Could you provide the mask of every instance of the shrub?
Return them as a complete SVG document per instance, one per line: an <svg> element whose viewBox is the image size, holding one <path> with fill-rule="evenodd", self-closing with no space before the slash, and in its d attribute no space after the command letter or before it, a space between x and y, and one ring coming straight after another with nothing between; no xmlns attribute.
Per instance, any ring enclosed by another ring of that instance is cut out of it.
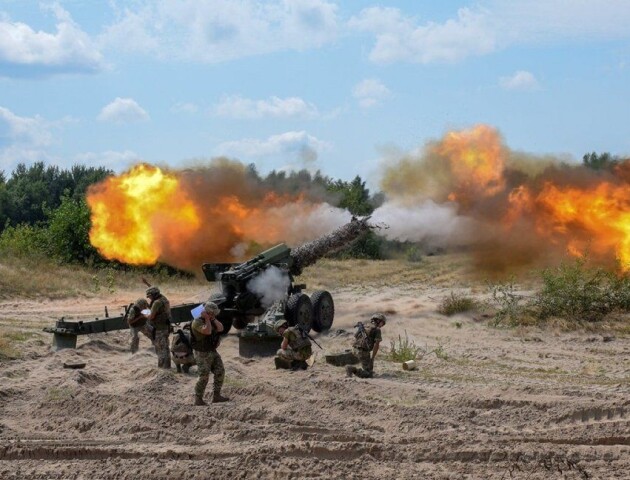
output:
<svg viewBox="0 0 630 480"><path fill-rule="evenodd" d="M390 349L389 356L392 361L399 362L404 362L410 360L416 360L424 348L416 345L414 341L409 338L406 331L405 332L404 338L399 335L397 340L392 340L390 344Z"/></svg>
<svg viewBox="0 0 630 480"><path fill-rule="evenodd" d="M581 258L570 264L564 263L554 269L545 269L542 273L543 287L536 295L533 304L538 318L544 320L550 317L560 317L572 321L582 320L591 321L599 320L605 315L616 309L628 309L628 300L630 296L630 283L626 277L618 279L615 275L600 268L587 268L586 260Z"/></svg>
<svg viewBox="0 0 630 480"><path fill-rule="evenodd" d="M0 235L0 254L6 256L24 257L27 256L39 256L45 254L46 238L46 230L41 227L24 224L14 226L7 226Z"/></svg>
<svg viewBox="0 0 630 480"><path fill-rule="evenodd" d="M452 291L448 297L444 297L437 310L440 314L448 316L476 309L477 303L474 299L463 294L458 294Z"/></svg>

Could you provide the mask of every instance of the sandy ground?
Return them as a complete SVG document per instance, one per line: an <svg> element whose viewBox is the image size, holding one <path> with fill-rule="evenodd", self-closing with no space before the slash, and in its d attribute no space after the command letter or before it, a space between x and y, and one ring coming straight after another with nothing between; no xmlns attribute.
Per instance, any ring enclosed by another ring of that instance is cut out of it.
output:
<svg viewBox="0 0 630 480"><path fill-rule="evenodd" d="M322 346L311 369L303 372L276 371L270 358L241 359L238 355L238 339L233 330L219 347L228 373L224 393L232 399L226 404L192 407L196 369L187 375L157 370L155 354L146 338L141 340L141 351L132 357L128 350L128 331L80 337L78 349L50 352L50 335L42 334L23 342L23 359L0 362L0 479L203 478L481 479L630 478L630 339L599 334L498 330L465 315L447 318L435 313L437 303L449 291L423 285L403 289L342 287L332 291L338 312L331 332L317 337ZM405 371L382 355L377 362L375 379L345 378L344 369L325 364L324 353L345 350L350 344L353 325L378 310L392 312L383 333L383 347L404 333L429 350L439 347L444 354L424 356L417 371ZM0 302L0 332L25 325L36 327L52 325L59 316L94 316L103 314L98 299L42 302L20 301ZM137 297L137 292L122 292L101 299L112 311ZM173 303L192 300L189 291L166 292ZM88 363L82 371L61 368L69 359Z"/></svg>

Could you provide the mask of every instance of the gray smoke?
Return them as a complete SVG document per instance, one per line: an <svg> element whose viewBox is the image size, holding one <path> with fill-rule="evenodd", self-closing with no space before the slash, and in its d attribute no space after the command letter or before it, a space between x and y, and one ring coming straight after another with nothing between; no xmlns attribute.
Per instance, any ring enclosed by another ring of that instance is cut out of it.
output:
<svg viewBox="0 0 630 480"><path fill-rule="evenodd" d="M252 279L247 285L247 289L258 296L261 300L262 307L267 308L277 301L283 300L286 296L291 282L286 272L272 265L270 266L259 275Z"/></svg>

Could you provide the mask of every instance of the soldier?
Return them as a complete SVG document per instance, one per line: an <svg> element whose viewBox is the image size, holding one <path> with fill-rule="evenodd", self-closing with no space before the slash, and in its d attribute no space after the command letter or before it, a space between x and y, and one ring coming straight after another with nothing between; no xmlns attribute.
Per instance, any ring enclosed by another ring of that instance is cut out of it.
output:
<svg viewBox="0 0 630 480"><path fill-rule="evenodd" d="M274 328L283 338L281 346L276 355L275 360L276 368L281 368L283 364L290 363L291 369L296 369L300 368L305 370L309 367L306 361L312 354L312 348L310 339L296 326L290 328L286 319L280 319L274 324Z"/></svg>
<svg viewBox="0 0 630 480"><path fill-rule="evenodd" d="M374 361L378 351L380 343L382 340L381 329L386 323L386 316L380 313L377 313L371 316L371 324L366 327L360 322L357 325L357 331L355 334L355 341L353 345L354 352L361 362L361 369L351 365L346 366L347 376L351 377L353 374L361 378L369 378L373 377L373 371Z"/></svg>
<svg viewBox="0 0 630 480"><path fill-rule="evenodd" d="M150 306L151 312L148 318L149 324L154 328L153 337L154 344L158 360L158 368L171 369L171 362L169 348L169 339L171 316L170 304L168 300L160 291L158 287L151 287L146 290L146 296L150 301Z"/></svg>
<svg viewBox="0 0 630 480"><path fill-rule="evenodd" d="M171 350L172 360L176 367L177 373L185 372L183 373L188 373L191 366L195 366L195 362L191 340L190 326L189 324L182 329L179 329L174 333L171 344Z"/></svg>
<svg viewBox="0 0 630 480"><path fill-rule="evenodd" d="M151 334L147 322L147 317L141 312L144 310L150 308L148 302L143 298L139 298L128 310L125 318L130 328L131 338L131 346L130 344L131 353L134 354L138 351L140 338L139 337L139 333L143 333L148 339L152 341Z"/></svg>
<svg viewBox="0 0 630 480"><path fill-rule="evenodd" d="M191 327L191 341L199 377L195 387L195 401L194 405L199 406L207 405L203 398L209 379L210 372L214 374L213 383L213 392L212 403L225 402L230 400L220 394L225 377L225 371L221 357L217 351L220 341L220 334L224 329L223 325L218 321L219 308L214 302L206 302L200 316L193 320Z"/></svg>

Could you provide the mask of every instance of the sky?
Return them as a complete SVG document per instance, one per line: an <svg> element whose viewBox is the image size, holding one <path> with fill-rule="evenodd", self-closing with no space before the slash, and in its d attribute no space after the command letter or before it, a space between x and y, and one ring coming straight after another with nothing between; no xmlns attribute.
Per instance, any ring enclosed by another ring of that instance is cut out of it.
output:
<svg viewBox="0 0 630 480"><path fill-rule="evenodd" d="M0 0L0 170L8 174L19 163L41 161L66 168L77 163L108 167L119 173L139 161L180 169L221 155L255 164L261 173L282 169L307 169L350 181L356 175L375 183L385 159L417 150L451 130L465 129L481 123L497 128L511 149L578 162L590 151L630 156L630 0L558 0L406 1L246 0L62 1Z"/></svg>

